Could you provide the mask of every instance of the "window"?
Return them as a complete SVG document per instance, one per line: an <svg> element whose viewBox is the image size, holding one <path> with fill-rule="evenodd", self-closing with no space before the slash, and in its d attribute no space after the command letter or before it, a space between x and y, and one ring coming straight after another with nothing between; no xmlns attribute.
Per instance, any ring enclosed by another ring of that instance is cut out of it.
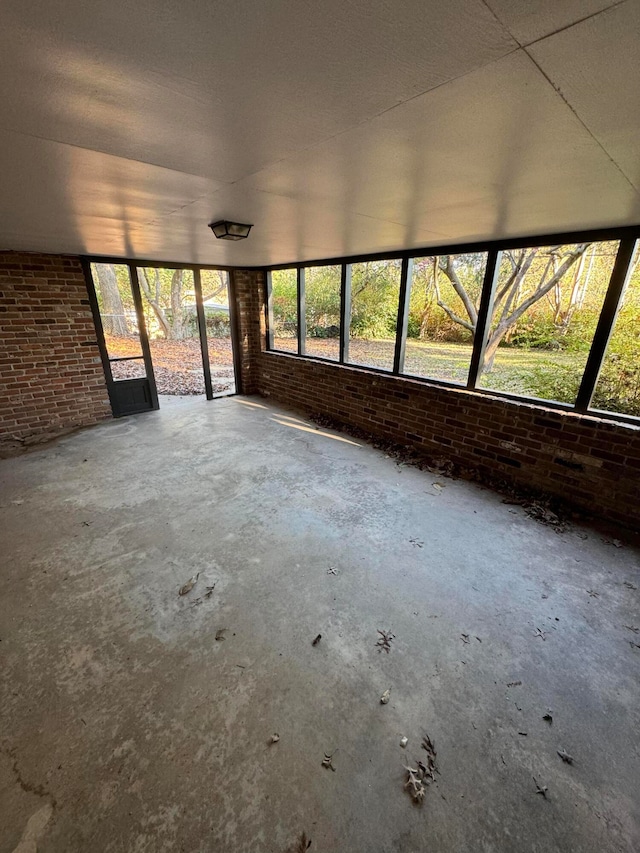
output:
<svg viewBox="0 0 640 853"><path fill-rule="evenodd" d="M271 276L271 296L273 327L273 349L298 353L297 281L297 269L292 269L272 271Z"/></svg>
<svg viewBox="0 0 640 853"><path fill-rule="evenodd" d="M114 382L145 377L146 373L128 267L124 264L100 263L91 263L91 269L111 372Z"/></svg>
<svg viewBox="0 0 640 853"><path fill-rule="evenodd" d="M374 367L390 371L393 369L400 286L401 260L372 261L351 264L351 308L349 338L349 354L348 361L352 364Z"/></svg>
<svg viewBox="0 0 640 853"><path fill-rule="evenodd" d="M403 373L414 376L438 379L466 385L471 359L479 305L487 261L486 253L465 254L414 258L412 271L404 368Z"/></svg>
<svg viewBox="0 0 640 853"><path fill-rule="evenodd" d="M213 393L234 393L235 389L234 369L229 300L229 275L228 271L202 269L200 273L208 352Z"/></svg>
<svg viewBox="0 0 640 853"><path fill-rule="evenodd" d="M478 387L570 404L575 401L619 245L617 241L602 243L590 242L509 250L503 251Z"/></svg>
<svg viewBox="0 0 640 853"><path fill-rule="evenodd" d="M633 416L640 416L640 249L632 262L630 277L623 296L595 390L591 408Z"/></svg>
<svg viewBox="0 0 640 853"><path fill-rule="evenodd" d="M205 390L195 300L193 270L153 267L138 267L137 272L158 392L167 395L183 395L204 394Z"/></svg>
<svg viewBox="0 0 640 853"><path fill-rule="evenodd" d="M286 269L270 272L270 348L422 379L439 380L463 386L548 402L585 411L595 382L590 410L640 417L640 250L633 249L640 232L621 228L610 235L625 239L593 240L588 233L575 235L583 242L506 248L493 244L478 244L476 251L381 260L372 258L349 263ZM603 350L623 281L627 281L605 355ZM340 328L341 316L350 325Z"/></svg>
<svg viewBox="0 0 640 853"><path fill-rule="evenodd" d="M341 265L308 268L304 270L304 283L306 330L305 351L306 355L338 360L340 347Z"/></svg>

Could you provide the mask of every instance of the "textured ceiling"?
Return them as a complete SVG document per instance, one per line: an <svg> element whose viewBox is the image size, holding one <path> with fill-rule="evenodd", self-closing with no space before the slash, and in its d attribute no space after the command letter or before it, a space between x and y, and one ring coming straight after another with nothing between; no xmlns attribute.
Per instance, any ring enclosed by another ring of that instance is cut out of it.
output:
<svg viewBox="0 0 640 853"><path fill-rule="evenodd" d="M640 222L640 161L636 150L640 124L640 0L446 0L323 0L314 4L293 0L189 0L108 0L0 0L0 247L232 265L277 263L448 243ZM219 217L255 223L249 239L239 243L217 242L206 224Z"/></svg>

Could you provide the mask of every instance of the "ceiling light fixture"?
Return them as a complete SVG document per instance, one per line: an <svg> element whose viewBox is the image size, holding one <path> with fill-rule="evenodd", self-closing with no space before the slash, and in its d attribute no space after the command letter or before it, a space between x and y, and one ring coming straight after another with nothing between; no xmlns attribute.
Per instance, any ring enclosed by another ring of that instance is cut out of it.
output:
<svg viewBox="0 0 640 853"><path fill-rule="evenodd" d="M252 227L252 224L243 224L223 220L208 224L217 238L235 241L247 238Z"/></svg>

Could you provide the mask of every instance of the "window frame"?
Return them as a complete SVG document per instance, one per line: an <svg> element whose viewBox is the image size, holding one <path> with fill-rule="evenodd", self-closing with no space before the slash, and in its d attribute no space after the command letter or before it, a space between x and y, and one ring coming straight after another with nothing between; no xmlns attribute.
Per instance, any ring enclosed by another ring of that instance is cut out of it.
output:
<svg viewBox="0 0 640 853"><path fill-rule="evenodd" d="M601 419L640 425L640 417L592 408L591 403L640 240L640 225L595 230L544 235L499 241L488 241L310 261L262 267L266 284L266 348L268 352L335 365L342 365L379 375L452 389L464 389L475 394L506 399ZM602 306L583 372L577 397L573 404L481 388L477 386L488 337L490 320L503 251L580 242L603 242L613 240L620 241ZM408 311L411 288L412 265L415 258L467 253L486 252L487 258L469 369L466 385L435 378L409 375L403 372L407 340ZM351 271L353 263L383 260L401 260L401 272L393 366L391 370L351 363L349 359L349 342L351 307ZM340 345L338 360L306 355L305 269L328 265L341 266ZM297 270L298 354L275 349L273 345L273 319L271 285L271 272L285 269Z"/></svg>

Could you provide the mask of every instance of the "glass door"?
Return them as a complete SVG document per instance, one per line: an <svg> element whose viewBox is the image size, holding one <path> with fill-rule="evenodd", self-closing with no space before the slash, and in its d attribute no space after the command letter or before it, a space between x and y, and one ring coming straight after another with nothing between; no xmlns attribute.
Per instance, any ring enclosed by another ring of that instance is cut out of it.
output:
<svg viewBox="0 0 640 853"><path fill-rule="evenodd" d="M103 340L101 350L109 394L114 416L119 416L157 409L158 400L138 280L132 268L125 264L91 262L90 267L91 280L93 284L92 305L99 335L101 330Z"/></svg>

